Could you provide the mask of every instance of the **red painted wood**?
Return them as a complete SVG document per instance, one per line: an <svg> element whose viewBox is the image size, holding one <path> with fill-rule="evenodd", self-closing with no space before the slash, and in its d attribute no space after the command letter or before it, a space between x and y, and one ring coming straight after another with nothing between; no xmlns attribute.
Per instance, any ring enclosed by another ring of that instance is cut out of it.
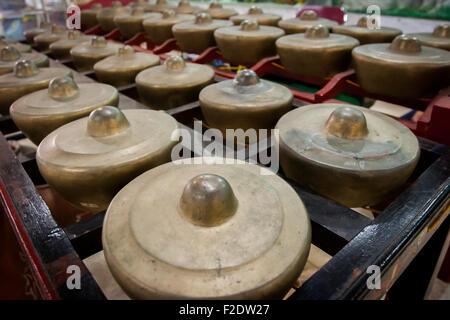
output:
<svg viewBox="0 0 450 320"><path fill-rule="evenodd" d="M204 51L195 59L192 62L201 64L205 64L210 62L214 60L215 59L220 59L223 57L217 52L219 52L219 48L216 46L208 48Z"/></svg>
<svg viewBox="0 0 450 320"><path fill-rule="evenodd" d="M450 127L449 123L450 115L450 87L445 89L444 89L432 100L423 114L417 123L417 134L432 140L449 145L450 145Z"/></svg>
<svg viewBox="0 0 450 320"><path fill-rule="evenodd" d="M337 96L347 84L347 80L351 80L350 79L353 75L354 77L355 71L352 69L341 73L339 73L332 77L332 79L325 84L322 89L321 89L315 93L315 100L319 102L323 101L330 98Z"/></svg>
<svg viewBox="0 0 450 320"><path fill-rule="evenodd" d="M149 51L153 50L156 46L156 44L152 42L148 34L147 34L143 32L136 34L135 36L124 42L125 44L134 46L138 46L140 47L145 41L147 49L148 52ZM146 50L146 49L142 49L145 50Z"/></svg>

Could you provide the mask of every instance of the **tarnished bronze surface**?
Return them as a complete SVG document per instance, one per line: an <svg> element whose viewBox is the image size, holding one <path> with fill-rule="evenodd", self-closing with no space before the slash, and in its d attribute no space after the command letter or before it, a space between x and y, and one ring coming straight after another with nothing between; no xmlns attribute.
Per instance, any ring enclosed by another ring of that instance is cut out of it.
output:
<svg viewBox="0 0 450 320"><path fill-rule="evenodd" d="M331 31L334 33L346 35L358 39L361 45L375 43L385 43L390 42L398 35L402 34L401 30L395 28L381 27L378 29L372 29L368 28L368 17L363 17L358 21L357 25L334 26Z"/></svg>
<svg viewBox="0 0 450 320"><path fill-rule="evenodd" d="M450 24L444 24L435 28L432 33L421 33L409 34L408 36L415 37L421 41L422 45L427 46L448 50L450 50Z"/></svg>
<svg viewBox="0 0 450 320"><path fill-rule="evenodd" d="M245 131L248 129L270 129L274 127L278 119L292 108L292 103L293 95L289 89L281 85L264 80L260 80L252 70L247 69L238 73L234 80L228 80L213 84L203 89L200 93L199 98L202 112L209 126L221 130L225 138L226 129L242 129Z"/></svg>
<svg viewBox="0 0 450 320"><path fill-rule="evenodd" d="M421 46L420 41L413 37L402 35L396 38L392 43L372 44L360 46L355 48L352 53L355 68L358 80L362 88L368 92L402 98L421 98L431 96L437 93L439 89L450 85L450 52L440 49L425 46Z"/></svg>
<svg viewBox="0 0 450 320"><path fill-rule="evenodd" d="M173 10L165 10L160 17L154 17L146 19L142 23L144 28L146 32L149 36L152 41L157 44L161 44L165 41L173 37L172 28L175 24L195 19L195 15L185 14L178 14Z"/></svg>
<svg viewBox="0 0 450 320"><path fill-rule="evenodd" d="M89 113L99 107L108 105L117 106L119 99L118 91L110 85L98 83L83 83L77 85L71 77L63 77L61 78L54 78L50 83L48 88L31 93L17 100L11 105L10 112L12 118L17 126L33 143L37 145L50 133L63 125L72 121L89 115Z"/></svg>
<svg viewBox="0 0 450 320"><path fill-rule="evenodd" d="M75 30L70 30L64 38L50 44L49 48L54 58L63 60L64 59L71 59L70 50L74 47L81 44L87 44L92 40L93 36L88 36L83 34L79 31Z"/></svg>
<svg viewBox="0 0 450 320"><path fill-rule="evenodd" d="M98 79L102 82L110 84L117 87L128 85L134 83L137 74L141 71L159 64L160 60L159 56L147 53L136 53L131 46L125 46L118 49L118 53L101 60L95 64L93 68Z"/></svg>
<svg viewBox="0 0 450 320"><path fill-rule="evenodd" d="M251 64L257 62L263 58L275 55L276 53L275 41L280 37L284 35L284 31L280 28L269 26L260 26L256 21L248 20L244 20L240 26L235 26L220 28L214 32L215 39L223 56L227 59L235 63Z"/></svg>
<svg viewBox="0 0 450 320"><path fill-rule="evenodd" d="M144 31L142 24L143 21L148 18L161 18L162 14L154 12L155 13L145 13L143 7L136 6L132 8L130 13L124 14L119 15L114 18L114 22L119 29L122 35L126 38L131 38L137 34Z"/></svg>
<svg viewBox="0 0 450 320"><path fill-rule="evenodd" d="M327 19L319 18L316 12L312 10L305 10L298 18L294 18L290 19L282 20L278 22L278 26L284 30L287 34L304 33L309 27L318 25L322 25L326 27L331 30L331 28L339 25L334 21Z"/></svg>
<svg viewBox="0 0 450 320"><path fill-rule="evenodd" d="M119 43L110 41L106 41L103 36L95 36L90 43L78 45L72 48L70 51L73 61L78 71L82 72L92 70L95 63L107 57L115 54L123 45Z"/></svg>
<svg viewBox="0 0 450 320"><path fill-rule="evenodd" d="M306 33L294 34L281 37L276 42L277 51L284 67L290 72L304 76L325 78L330 77L337 73L347 70L351 61L351 52L353 48L359 45L358 40L347 36L335 34L330 34L327 28L321 25L316 25L307 29Z"/></svg>
<svg viewBox="0 0 450 320"><path fill-rule="evenodd" d="M182 0L178 2L178 6L173 10L175 10L177 14L194 14L200 11L201 9L200 7L196 6L192 6L189 1Z"/></svg>
<svg viewBox="0 0 450 320"><path fill-rule="evenodd" d="M123 7L121 2L117 1L112 1L111 6L107 8L103 8L97 12L96 18L101 27L105 32L109 32L116 28L116 23L115 25L114 19L116 16L129 13L130 8L124 7Z"/></svg>
<svg viewBox="0 0 450 320"><path fill-rule="evenodd" d="M156 0L155 2L146 4L144 7L145 11L150 12L158 12L162 13L166 10L174 10L177 8L176 7L165 0Z"/></svg>
<svg viewBox="0 0 450 320"><path fill-rule="evenodd" d="M176 142L171 140L171 135L178 126L177 121L166 113L152 110L133 109L121 111L115 107L107 106L96 109L87 117L73 121L60 127L48 135L39 145L36 155L36 159L40 172L47 182L53 187L67 200L77 207L89 211L96 212L105 210L116 193L126 184L140 174L154 167L170 161L170 153L173 146Z"/></svg>
<svg viewBox="0 0 450 320"><path fill-rule="evenodd" d="M67 76L73 77L70 70L61 68L38 68L36 64L32 61L26 60L19 60L14 67L14 71L0 76L0 114L8 114L11 105L14 101L27 94L35 91L43 89L48 87L49 83L53 78Z"/></svg>
<svg viewBox="0 0 450 320"><path fill-rule="evenodd" d="M168 109L192 102L198 99L199 91L212 82L214 77L214 72L210 66L191 63L185 63L182 57L178 56L173 56L168 58L162 66L156 66L143 71L137 75L135 80L139 95L142 102L151 107L157 109Z"/></svg>
<svg viewBox="0 0 450 320"><path fill-rule="evenodd" d="M0 50L0 75L2 75L13 71L15 63L21 60L28 60L32 61L39 67L49 67L49 60L46 55L37 52L25 53L21 53L15 48L10 46L6 46Z"/></svg>
<svg viewBox="0 0 450 320"><path fill-rule="evenodd" d="M35 28L29 29L25 31L24 32L24 36L27 42L31 44L33 44L33 41L34 37L38 35L46 32L51 30L51 23L41 22L39 26Z"/></svg>
<svg viewBox="0 0 450 320"><path fill-rule="evenodd" d="M210 14L213 19L221 19L226 20L233 16L238 15L237 11L231 8L223 8L222 4L213 1L207 10L203 10L203 12Z"/></svg>
<svg viewBox="0 0 450 320"><path fill-rule="evenodd" d="M44 51L49 50L49 47L52 43L67 37L67 31L65 27L60 25L53 25L50 31L45 32L38 35L34 37L33 41L36 45L39 50Z"/></svg>
<svg viewBox="0 0 450 320"><path fill-rule="evenodd" d="M189 21L177 24L172 27L172 31L180 48L184 51L192 53L200 53L209 47L214 46L216 43L214 37L214 31L220 27L233 26L232 22L224 20L213 20L211 16L207 13L203 12L197 14L194 21Z"/></svg>
<svg viewBox="0 0 450 320"><path fill-rule="evenodd" d="M83 30L85 30L93 27L97 25L98 25L97 14L102 8L102 4L98 3L94 3L89 9L82 10L81 13L81 26Z"/></svg>
<svg viewBox="0 0 450 320"><path fill-rule="evenodd" d="M309 217L301 200L292 188L281 178L256 165L230 159L233 164L218 164L226 160L222 158L193 158L204 164L186 163L169 163L145 172L122 189L112 201L105 218L102 236L105 258L115 279L130 297L138 299L281 299L291 287L303 269L309 253L311 234Z"/></svg>
<svg viewBox="0 0 450 320"><path fill-rule="evenodd" d="M338 104L318 104L301 107L286 114L278 121L276 127L279 131L280 163L287 176L321 194L350 207L358 207L376 204L404 184L413 171L419 158L420 151L417 139L409 129L397 121L380 113L364 108Z"/></svg>
<svg viewBox="0 0 450 320"><path fill-rule="evenodd" d="M234 24L239 26L242 22L246 20L250 20L257 21L259 25L278 26L278 22L281 20L281 16L274 14L270 14L264 13L262 9L256 6L252 6L248 11L248 13L243 15L236 15L229 18Z"/></svg>

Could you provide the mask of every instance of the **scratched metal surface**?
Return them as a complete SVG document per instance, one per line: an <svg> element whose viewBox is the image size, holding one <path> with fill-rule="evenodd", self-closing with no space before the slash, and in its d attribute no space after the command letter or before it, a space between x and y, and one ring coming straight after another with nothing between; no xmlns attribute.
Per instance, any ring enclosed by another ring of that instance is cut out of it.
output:
<svg viewBox="0 0 450 320"><path fill-rule="evenodd" d="M313 228L313 243L334 257L291 296L291 299L352 299L368 297L365 284L368 275L364 273L368 265L375 264L382 266L385 275L383 282L385 291L401 275L402 271L417 254L420 247L414 240L434 221L449 197L450 155L449 148L421 139L422 156L414 178L416 181L372 221L351 210L322 197L291 182L290 183L302 198L311 216ZM35 168L35 162L31 160L25 164L26 172L10 150L5 138L0 136L0 179L3 196L3 206L8 208L10 222L21 230L22 245L32 251L37 258L30 257L31 262L41 266L39 275L48 280L48 290L54 290L58 298L67 299L105 299L103 293L84 265L81 259L101 250L101 224L104 216L100 214L82 221L63 230L55 223L47 206L36 191L33 181L39 181L39 172ZM169 112L183 125L192 127L193 118L202 118L198 105L194 103ZM66 275L64 271L68 264L78 264L83 272L81 291L75 290L69 291L65 285ZM147 108L131 97L134 89L131 87L121 90L120 103L120 108ZM76 82L94 82L90 77L73 72ZM433 230L421 239L423 245L433 232ZM65 66L53 60L52 65ZM9 203L4 199L9 197Z"/></svg>

